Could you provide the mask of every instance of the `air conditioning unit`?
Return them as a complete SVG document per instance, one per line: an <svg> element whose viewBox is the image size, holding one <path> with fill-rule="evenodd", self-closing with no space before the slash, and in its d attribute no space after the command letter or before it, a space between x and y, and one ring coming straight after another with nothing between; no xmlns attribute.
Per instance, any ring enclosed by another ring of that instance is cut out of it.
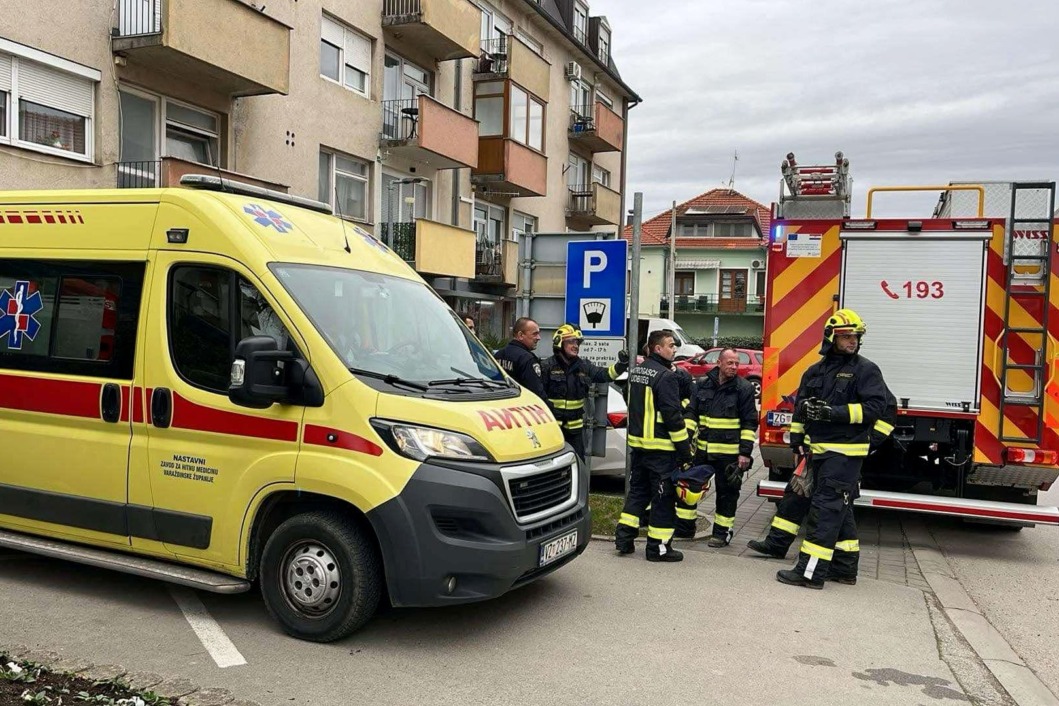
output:
<svg viewBox="0 0 1059 706"><path fill-rule="evenodd" d="M762 269L764 265L764 263L760 260L754 260L751 264L752 269Z"/></svg>
<svg viewBox="0 0 1059 706"><path fill-rule="evenodd" d="M565 66L565 78L570 81L580 80L582 75L582 70L580 65L576 62L570 61Z"/></svg>

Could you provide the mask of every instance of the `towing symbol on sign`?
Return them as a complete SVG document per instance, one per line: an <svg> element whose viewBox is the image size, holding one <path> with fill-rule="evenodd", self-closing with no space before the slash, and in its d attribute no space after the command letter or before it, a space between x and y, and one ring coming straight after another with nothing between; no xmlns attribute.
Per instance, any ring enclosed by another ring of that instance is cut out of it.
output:
<svg viewBox="0 0 1059 706"><path fill-rule="evenodd" d="M0 294L0 338L8 336L7 348L14 350L21 350L24 339L34 340L42 325L34 316L44 308L39 290L30 294L28 281L18 280L15 284L13 291L5 289Z"/></svg>

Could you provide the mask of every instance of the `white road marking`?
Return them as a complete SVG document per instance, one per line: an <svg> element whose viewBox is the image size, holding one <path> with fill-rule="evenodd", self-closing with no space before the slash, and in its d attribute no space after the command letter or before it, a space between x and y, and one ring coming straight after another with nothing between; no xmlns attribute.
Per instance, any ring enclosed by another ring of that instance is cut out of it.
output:
<svg viewBox="0 0 1059 706"><path fill-rule="evenodd" d="M220 668L243 665L248 663L225 633L221 627L211 616L202 602L192 590L176 586L169 586L170 593L200 641Z"/></svg>

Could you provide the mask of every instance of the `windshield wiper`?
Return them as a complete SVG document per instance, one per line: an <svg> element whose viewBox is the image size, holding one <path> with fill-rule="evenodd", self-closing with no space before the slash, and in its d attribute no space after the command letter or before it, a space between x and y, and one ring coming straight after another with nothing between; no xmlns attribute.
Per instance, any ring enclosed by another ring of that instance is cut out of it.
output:
<svg viewBox="0 0 1059 706"><path fill-rule="evenodd" d="M421 391L427 391L428 387L420 383L404 379L397 375L381 373L363 369L350 367L349 370L356 374L378 379L395 386L403 386Z"/></svg>
<svg viewBox="0 0 1059 706"><path fill-rule="evenodd" d="M447 385L462 386L478 386L491 389L499 387L506 388L510 386L504 381L500 381L481 378L463 377L458 378L434 380L427 384L432 387Z"/></svg>

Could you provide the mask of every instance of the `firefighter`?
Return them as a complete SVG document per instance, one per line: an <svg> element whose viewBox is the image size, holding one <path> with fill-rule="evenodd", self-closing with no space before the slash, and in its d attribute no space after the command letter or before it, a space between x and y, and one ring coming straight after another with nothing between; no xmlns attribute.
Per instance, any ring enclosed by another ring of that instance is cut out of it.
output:
<svg viewBox="0 0 1059 706"><path fill-rule="evenodd" d="M566 323L559 327L553 335L553 355L542 362L541 367L546 402L560 424L565 438L581 459L585 459L584 432L584 412L585 402L591 383L604 383L614 380L628 369L628 351L619 351L617 362L605 369L579 357L579 350L583 339L582 332L574 324Z"/></svg>
<svg viewBox="0 0 1059 706"><path fill-rule="evenodd" d="M657 330L650 334L648 340L649 356L629 372L629 410L628 443L631 450L631 474L629 491L616 530L616 549L623 554L633 553L643 510L650 504L646 557L648 561L677 562L682 560L684 554L671 548L675 516L675 492L672 473L678 466L690 464L693 454L688 431L682 414L678 377L670 365L676 352L675 334L669 330Z"/></svg>
<svg viewBox="0 0 1059 706"><path fill-rule="evenodd" d="M797 393L791 444L804 454L806 445L811 456L807 465L812 487L807 529L795 568L777 572L777 580L783 583L817 589L823 588L839 545L850 556L859 548L853 512L853 500L858 497L861 466L870 449L870 435L876 421L886 416L889 392L879 367L859 354L862 337L866 331L865 323L853 310L840 309L826 321L820 353L824 358L810 367L803 376ZM841 553L835 571L850 571L854 555L842 560Z"/></svg>
<svg viewBox="0 0 1059 706"><path fill-rule="evenodd" d="M527 317L521 317L516 320L512 330L513 337L506 346L496 353L495 358L503 369L518 383L542 399L546 399L541 373L540 359L533 353L540 339L540 328L536 321Z"/></svg>
<svg viewBox="0 0 1059 706"><path fill-rule="evenodd" d="M732 349L725 349L720 354L717 366L699 381L685 414L698 428L695 463L712 465L716 470L716 502L712 536L707 543L709 547L717 548L727 546L734 535L735 516L743 475L751 466L758 419L755 392L752 385L738 374L738 353ZM694 537L695 521L695 507L687 508L678 504L677 537Z"/></svg>
<svg viewBox="0 0 1059 706"><path fill-rule="evenodd" d="M764 540L750 540L747 545L752 550L768 557L784 559L810 509L811 499L811 488L807 488L805 483L792 477L792 481L788 483L772 520L769 532ZM826 579L851 585L855 585L859 561L859 543L856 539L836 544L834 561ZM887 411L885 417L875 422L870 435L869 455L875 454L886 444L893 432L897 409L896 398L887 389ZM791 423L791 446L798 461L806 456L806 442L803 421Z"/></svg>
<svg viewBox="0 0 1059 706"><path fill-rule="evenodd" d="M674 537L684 539L694 538L697 517L696 508L701 492L694 503L688 503L679 491L676 500L676 520ZM693 377L686 369L672 365L672 370L679 376L679 383L678 387L682 409L686 410L694 394L695 385ZM694 438L697 426L695 421L688 416L685 416L685 425L689 433L689 438ZM647 527L649 522L650 505L641 514L640 528ZM691 533L682 532L682 520L690 519ZM703 493L709 488L708 480Z"/></svg>

